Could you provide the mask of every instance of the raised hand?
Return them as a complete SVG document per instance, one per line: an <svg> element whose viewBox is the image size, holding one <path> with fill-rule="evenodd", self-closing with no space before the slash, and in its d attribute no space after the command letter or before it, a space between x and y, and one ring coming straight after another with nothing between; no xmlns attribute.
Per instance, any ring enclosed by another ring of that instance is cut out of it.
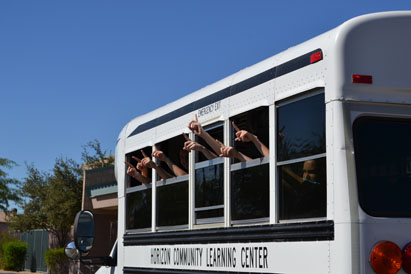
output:
<svg viewBox="0 0 411 274"><path fill-rule="evenodd" d="M251 160L251 158L243 154L234 148L230 146L226 146L217 139L214 140L220 145L220 152L219 156L222 157L236 158L237 159L240 161L246 161Z"/></svg>
<svg viewBox="0 0 411 274"><path fill-rule="evenodd" d="M245 130L240 130L233 120L232 124L236 132L235 134L236 136L235 141L248 142L254 141L256 137L256 136Z"/></svg>
<svg viewBox="0 0 411 274"><path fill-rule="evenodd" d="M220 152L219 157L226 157L235 158L238 151L234 149L234 148L230 146L226 146L221 142L217 139L215 139L216 141L220 146Z"/></svg>
<svg viewBox="0 0 411 274"><path fill-rule="evenodd" d="M126 173L130 176L135 177L139 175L141 175L134 166L130 163L126 161L124 162L128 167Z"/></svg>
<svg viewBox="0 0 411 274"><path fill-rule="evenodd" d="M186 141L184 144L183 149L189 152L193 151L192 150L198 151L202 151L206 148L205 147L196 142L191 140L184 132L183 135Z"/></svg>
<svg viewBox="0 0 411 274"><path fill-rule="evenodd" d="M143 184L148 184L150 183L150 179L138 172L136 168L130 163L125 161L124 163L128 166L126 173L130 176L134 178Z"/></svg>
<svg viewBox="0 0 411 274"><path fill-rule="evenodd" d="M145 167L151 168L155 168L156 166L156 165L152 160L151 158L147 156L143 150L141 150L141 152L144 158L141 160L141 164Z"/></svg>
<svg viewBox="0 0 411 274"><path fill-rule="evenodd" d="M202 145L196 142L191 140L184 132L183 135L186 141L184 144L184 145L183 149L189 152L190 152L193 150L202 152L207 159L209 160L219 157L214 153L212 152Z"/></svg>
<svg viewBox="0 0 411 274"><path fill-rule="evenodd" d="M137 163L136 168L140 171L143 176L148 177L148 172L147 167L145 167L142 163L141 159L137 158L139 157L133 156L132 157L133 159L137 161Z"/></svg>
<svg viewBox="0 0 411 274"><path fill-rule="evenodd" d="M198 121L198 118L196 113L195 115L195 119L190 122L189 123L188 127L192 132L198 136L202 137L204 134L204 130L201 125Z"/></svg>
<svg viewBox="0 0 411 274"><path fill-rule="evenodd" d="M161 151L158 150L156 145L154 145L155 150L153 151L152 156L160 160L161 161L166 161L167 159L166 155Z"/></svg>
<svg viewBox="0 0 411 274"><path fill-rule="evenodd" d="M263 157L264 156L269 156L269 148L262 143L257 136L245 130L240 130L233 120L232 124L236 132L235 134L236 136L235 141L248 142L252 142L256 147ZM283 137L281 131L285 129L283 127L280 132L280 140L282 140L281 138Z"/></svg>
<svg viewBox="0 0 411 274"><path fill-rule="evenodd" d="M141 171L144 167L141 162L141 159L137 158L139 157L133 156L132 157L133 159L137 161L137 163L136 168Z"/></svg>

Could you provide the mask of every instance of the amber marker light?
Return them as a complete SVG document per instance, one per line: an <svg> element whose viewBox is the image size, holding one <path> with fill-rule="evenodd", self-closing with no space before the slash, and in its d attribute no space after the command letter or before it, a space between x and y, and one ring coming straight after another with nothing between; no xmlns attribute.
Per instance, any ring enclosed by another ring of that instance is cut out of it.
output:
<svg viewBox="0 0 411 274"><path fill-rule="evenodd" d="M401 250L395 243L388 241L384 241L376 244L373 248L371 252L369 261L370 261L371 266L376 273L381 274L393 274L397 273L400 269L402 265L402 254Z"/></svg>

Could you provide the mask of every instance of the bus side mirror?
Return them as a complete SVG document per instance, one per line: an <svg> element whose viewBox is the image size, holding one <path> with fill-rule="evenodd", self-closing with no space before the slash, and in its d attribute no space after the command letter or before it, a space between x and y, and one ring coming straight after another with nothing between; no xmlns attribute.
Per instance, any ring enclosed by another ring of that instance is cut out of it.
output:
<svg viewBox="0 0 411 274"><path fill-rule="evenodd" d="M85 255L92 249L95 235L95 231L94 218L93 214L89 211L79 211L75 217L74 230L74 243L75 247L80 253Z"/></svg>

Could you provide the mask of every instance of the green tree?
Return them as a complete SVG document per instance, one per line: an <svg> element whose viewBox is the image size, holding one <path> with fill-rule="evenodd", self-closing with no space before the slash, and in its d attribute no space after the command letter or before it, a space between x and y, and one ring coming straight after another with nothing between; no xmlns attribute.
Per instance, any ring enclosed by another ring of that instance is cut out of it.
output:
<svg viewBox="0 0 411 274"><path fill-rule="evenodd" d="M99 168L114 165L114 156L105 150L104 151L101 149L101 145L99 141L96 139L94 140L89 142L85 145L83 146L82 159L83 162L87 169Z"/></svg>
<svg viewBox="0 0 411 274"><path fill-rule="evenodd" d="M9 178L7 172L3 169L10 169L17 165L16 163L10 160L4 158L0 158L0 210L7 211L7 210L9 206L9 201L18 201L19 198L16 192L12 187L12 186L17 184L19 182L15 179Z"/></svg>
<svg viewBox="0 0 411 274"><path fill-rule="evenodd" d="M13 229L24 231L34 229L44 229L52 233L56 237L58 247L62 247L66 244L76 212L81 209L82 189L82 173L80 165L70 159L61 158L57 158L51 174L40 171L32 165L27 165L27 177L19 184L19 194L22 198L20 205L23 210L22 214L11 216L11 224Z"/></svg>

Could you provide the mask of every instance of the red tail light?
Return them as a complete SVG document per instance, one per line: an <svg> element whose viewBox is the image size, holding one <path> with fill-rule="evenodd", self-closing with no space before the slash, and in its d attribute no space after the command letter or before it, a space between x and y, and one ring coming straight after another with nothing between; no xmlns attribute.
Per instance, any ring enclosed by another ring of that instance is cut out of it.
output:
<svg viewBox="0 0 411 274"><path fill-rule="evenodd" d="M397 273L400 269L402 265L402 254L401 250L395 243L388 241L384 241L376 244L373 248L370 255L370 263L374 271L379 274L393 274Z"/></svg>
<svg viewBox="0 0 411 274"><path fill-rule="evenodd" d="M372 81L372 76L366 75L358 75L354 74L353 76L352 74L352 83L368 84L372 84L373 80Z"/></svg>
<svg viewBox="0 0 411 274"><path fill-rule="evenodd" d="M403 262L402 266L405 272L411 274L411 243L408 243L403 249L402 256L403 254Z"/></svg>

